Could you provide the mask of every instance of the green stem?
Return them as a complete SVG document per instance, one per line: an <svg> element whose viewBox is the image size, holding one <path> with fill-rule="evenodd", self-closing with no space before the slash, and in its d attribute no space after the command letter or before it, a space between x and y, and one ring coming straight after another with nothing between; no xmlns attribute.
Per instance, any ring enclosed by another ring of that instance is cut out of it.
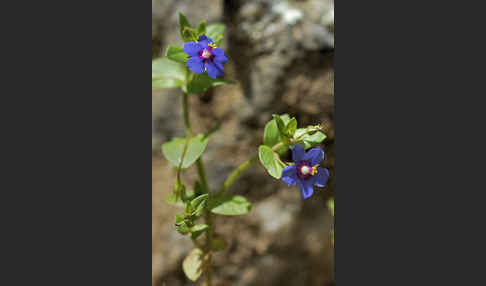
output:
<svg viewBox="0 0 486 286"><path fill-rule="evenodd" d="M189 116L189 111L188 94L184 92L183 103L183 113L185 129L186 137L192 137L193 133L191 128ZM201 181L203 187L205 192L209 193L209 190L206 178L205 171L201 158L202 157L199 157L196 162L197 171Z"/></svg>
<svg viewBox="0 0 486 286"><path fill-rule="evenodd" d="M184 93L183 100L183 112L184 122L186 137L192 137L192 131L189 118L189 111L188 94L186 93Z"/></svg>
<svg viewBox="0 0 486 286"><path fill-rule="evenodd" d="M212 248L211 250L212 238L213 232L212 217L210 210L206 207L205 214L205 222L208 226L208 228L206 234L206 246L205 244L206 249L205 250L208 256L207 259L207 266L205 269L205 274L206 282L207 286L211 286L212 282ZM208 201L209 203L209 198Z"/></svg>
<svg viewBox="0 0 486 286"><path fill-rule="evenodd" d="M176 177L177 181L178 191L179 189L182 184L181 177L182 164L185 156L190 138L188 136L185 141L182 154L178 165ZM181 197L182 201L185 202L186 200L186 196L185 187L182 188Z"/></svg>
<svg viewBox="0 0 486 286"><path fill-rule="evenodd" d="M274 151L274 152L278 150L282 147L290 142L290 141L288 142L280 142L277 144L276 144L272 147L272 151Z"/></svg>
<svg viewBox="0 0 486 286"><path fill-rule="evenodd" d="M204 216L205 222L208 226L206 233L206 242L204 248L208 256L207 265L205 269L206 282L207 286L212 286L212 274L211 263L212 257L211 248L211 244L213 229L211 214L208 208L206 208ZM183 113L185 129L186 136L186 140L191 137L192 137L193 133L191 128L189 116L189 111L188 94L184 92L183 101ZM207 202L210 201L210 192L206 178L204 166L200 156L196 162L197 171L203 188L205 193L208 193L208 198ZM209 204L207 203L206 206Z"/></svg>
<svg viewBox="0 0 486 286"><path fill-rule="evenodd" d="M239 165L229 176L225 181L220 189L216 194L215 196L221 195L223 193L227 190L238 176L251 165L256 162L258 158L258 154L256 154L248 160ZM279 142L281 143L278 143L272 147L272 151L276 151L288 143L283 142Z"/></svg>
<svg viewBox="0 0 486 286"><path fill-rule="evenodd" d="M209 196L209 189L206 178L205 169L201 159L199 157L196 162L196 165L199 177L205 193L208 193Z"/></svg>
<svg viewBox="0 0 486 286"><path fill-rule="evenodd" d="M220 190L216 193L216 197L217 196L225 192L230 186L237 177L252 164L257 161L258 155L254 155L253 157L238 166L229 176L225 181L223 185Z"/></svg>

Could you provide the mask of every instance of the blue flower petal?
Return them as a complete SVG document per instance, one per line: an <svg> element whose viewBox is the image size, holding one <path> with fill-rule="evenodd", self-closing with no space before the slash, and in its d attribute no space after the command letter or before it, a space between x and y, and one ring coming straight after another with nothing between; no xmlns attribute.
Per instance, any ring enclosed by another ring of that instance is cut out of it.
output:
<svg viewBox="0 0 486 286"><path fill-rule="evenodd" d="M315 185L319 187L324 187L329 177L329 172L327 169L320 167L318 167L317 170L317 174L316 174L312 177L314 184Z"/></svg>
<svg viewBox="0 0 486 286"><path fill-rule="evenodd" d="M323 150L319 147L315 147L310 150L304 155L302 160L307 161L313 166L314 166L320 163L324 158L324 154Z"/></svg>
<svg viewBox="0 0 486 286"><path fill-rule="evenodd" d="M205 35L200 35L198 39L198 43L204 48L205 48L210 44L208 43L213 43L213 42L210 38Z"/></svg>
<svg viewBox="0 0 486 286"><path fill-rule="evenodd" d="M216 48L211 51L214 56L215 56L214 60L221 63L225 63L227 60L227 59L223 50L219 48Z"/></svg>
<svg viewBox="0 0 486 286"><path fill-rule="evenodd" d="M209 76L214 79L221 75L222 75L223 72L217 68L215 64L211 61L207 61L205 64L206 71Z"/></svg>
<svg viewBox="0 0 486 286"><path fill-rule="evenodd" d="M301 195L303 199L305 199L309 197L313 194L313 187L310 180L297 180L298 185L301 192Z"/></svg>
<svg viewBox="0 0 486 286"><path fill-rule="evenodd" d="M305 151L304 147L301 147L303 146L297 144L292 146L292 158L295 164L301 163L299 162L302 161L303 157L304 157Z"/></svg>
<svg viewBox="0 0 486 286"><path fill-rule="evenodd" d="M192 42L186 42L182 50L191 57L198 56L199 56L199 52L203 49L202 48L198 43Z"/></svg>
<svg viewBox="0 0 486 286"><path fill-rule="evenodd" d="M289 165L291 166L286 166L282 171L282 179L286 184L290 186L294 186L295 185L297 180L298 180L297 176L296 165Z"/></svg>
<svg viewBox="0 0 486 286"><path fill-rule="evenodd" d="M224 68L221 63L217 62L218 61L213 61L213 62L218 69L222 72L224 72Z"/></svg>
<svg viewBox="0 0 486 286"><path fill-rule="evenodd" d="M203 62L200 58L199 56L195 56L190 58L186 61L186 65L188 69L192 72L199 74L203 73L204 71L204 66Z"/></svg>

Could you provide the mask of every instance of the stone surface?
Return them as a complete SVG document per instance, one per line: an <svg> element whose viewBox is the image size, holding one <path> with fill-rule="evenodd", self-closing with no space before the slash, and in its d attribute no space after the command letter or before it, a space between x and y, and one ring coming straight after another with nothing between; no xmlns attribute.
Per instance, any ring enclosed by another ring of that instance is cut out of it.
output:
<svg viewBox="0 0 486 286"><path fill-rule="evenodd" d="M214 285L333 285L333 251L330 240L331 217L326 207L326 201L333 194L334 138L333 118L334 114L333 27L333 2L314 0L277 1L273 0L223 1L171 1L153 0L152 56L160 56L168 44L183 45L178 33L177 11L183 11L193 24L208 18L208 23L221 21L228 26L223 46L230 60L225 65L225 78L235 80L235 85L218 87L210 90L204 96L190 95L192 127L195 133L206 132L218 121L222 127L211 138L203 158L211 189L218 189L226 177L234 168L255 154L262 139L264 126L273 113L287 113L297 117L300 126L323 123L328 137L322 146L326 154L324 165L332 173L326 188L316 188L315 195L303 201L296 187L291 188L267 175L259 163L248 168L229 189L229 193L242 194L254 204L248 215L235 217L215 216L216 232L225 237L229 245L224 251L217 252L214 257ZM181 262L192 246L190 239L178 234L173 227L174 215L182 210L163 202L163 197L171 192L175 174L160 154L160 144L175 136L183 136L181 93L176 90L152 90L153 205L153 262L152 269L153 285L161 286L164 281L168 286L193 285L182 273ZM197 176L193 167L182 176L189 187ZM201 278L195 285L204 285ZM289 155L283 159L291 160Z"/></svg>

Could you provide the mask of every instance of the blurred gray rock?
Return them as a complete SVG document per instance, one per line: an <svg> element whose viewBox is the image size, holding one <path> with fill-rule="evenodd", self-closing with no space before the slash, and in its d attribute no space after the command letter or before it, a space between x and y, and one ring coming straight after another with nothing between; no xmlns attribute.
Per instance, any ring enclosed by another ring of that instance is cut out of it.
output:
<svg viewBox="0 0 486 286"><path fill-rule="evenodd" d="M304 67L303 72L316 71L323 72L318 66L314 66L311 58L333 50L334 44L333 26L329 23L333 21L333 1L269 1L262 0L258 1L237 1L240 5L239 9L229 15L231 27L234 32L231 35L230 52L236 66L236 70L243 87L246 100L245 105L238 114L242 122L253 122L262 126L274 110L289 110L286 106L281 104L281 99L286 93L285 83L297 76L295 72L297 66Z"/></svg>
<svg viewBox="0 0 486 286"><path fill-rule="evenodd" d="M182 97L179 92L172 90L157 90L152 92L152 150L154 154L160 154L161 143L169 140L173 137L180 136L178 137L184 136L184 128L181 108L173 108L176 106L180 106L182 103Z"/></svg>

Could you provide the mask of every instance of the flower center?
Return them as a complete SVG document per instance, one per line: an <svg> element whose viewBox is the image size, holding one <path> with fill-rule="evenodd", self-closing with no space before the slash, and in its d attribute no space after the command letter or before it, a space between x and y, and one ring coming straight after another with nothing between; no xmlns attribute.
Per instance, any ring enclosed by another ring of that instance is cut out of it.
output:
<svg viewBox="0 0 486 286"><path fill-rule="evenodd" d="M310 163L306 161L301 161L297 167L297 173L298 177L302 179L306 179L316 174L318 165L312 167Z"/></svg>
<svg viewBox="0 0 486 286"><path fill-rule="evenodd" d="M311 174L312 167L311 166L309 162L305 161L301 161L297 167L297 175L302 179L307 179Z"/></svg>
<svg viewBox="0 0 486 286"><path fill-rule="evenodd" d="M199 55L201 59L206 61L211 59L213 56L211 52L211 47L207 48L206 48L199 52Z"/></svg>
<svg viewBox="0 0 486 286"><path fill-rule="evenodd" d="M305 166L305 165L301 167L301 173L304 175L306 175L310 173L311 169L309 166Z"/></svg>

